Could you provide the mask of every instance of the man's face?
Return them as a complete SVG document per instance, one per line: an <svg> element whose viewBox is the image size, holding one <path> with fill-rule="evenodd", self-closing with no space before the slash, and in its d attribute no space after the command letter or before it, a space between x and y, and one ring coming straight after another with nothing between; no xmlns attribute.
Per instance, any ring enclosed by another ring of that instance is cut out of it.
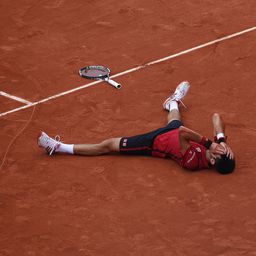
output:
<svg viewBox="0 0 256 256"><path fill-rule="evenodd" d="M211 165L214 165L217 159L221 158L221 154L225 154L226 152L225 148L221 145L217 143L213 142L209 150L209 151L208 155L209 153L208 159Z"/></svg>
<svg viewBox="0 0 256 256"><path fill-rule="evenodd" d="M207 150L206 152L206 156L209 161L210 164L213 165L214 165L216 160L221 158L221 155L219 154L214 153L210 150Z"/></svg>

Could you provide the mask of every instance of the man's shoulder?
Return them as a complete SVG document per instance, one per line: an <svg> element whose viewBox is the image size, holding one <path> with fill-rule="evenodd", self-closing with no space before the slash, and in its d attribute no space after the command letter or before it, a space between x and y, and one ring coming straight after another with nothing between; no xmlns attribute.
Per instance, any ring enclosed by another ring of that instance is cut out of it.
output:
<svg viewBox="0 0 256 256"><path fill-rule="evenodd" d="M193 170L197 169L198 165L198 161L197 150L191 145L186 151L183 157L183 167L187 168L188 169Z"/></svg>
<svg viewBox="0 0 256 256"><path fill-rule="evenodd" d="M190 147L188 148L183 156L183 167L192 170L197 170L202 169L209 168L208 161L206 158L206 148L203 146L195 142L191 141L190 142Z"/></svg>

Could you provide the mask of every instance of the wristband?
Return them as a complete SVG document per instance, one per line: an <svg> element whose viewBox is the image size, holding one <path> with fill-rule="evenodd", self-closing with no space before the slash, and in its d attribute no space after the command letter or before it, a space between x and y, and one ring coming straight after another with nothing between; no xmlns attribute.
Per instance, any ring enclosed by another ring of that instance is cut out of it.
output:
<svg viewBox="0 0 256 256"><path fill-rule="evenodd" d="M213 142L209 139L207 139L207 138L203 136L200 142L198 143L204 146L205 146L208 150Z"/></svg>
<svg viewBox="0 0 256 256"><path fill-rule="evenodd" d="M226 142L226 139L223 137L218 139L218 143L225 142Z"/></svg>
<svg viewBox="0 0 256 256"><path fill-rule="evenodd" d="M224 134L225 133L219 133L216 135L217 141L218 143L225 142L226 142L226 138Z"/></svg>
<svg viewBox="0 0 256 256"><path fill-rule="evenodd" d="M209 149L213 142L209 139L207 139L207 140L204 144L204 146L208 149Z"/></svg>
<svg viewBox="0 0 256 256"><path fill-rule="evenodd" d="M224 133L219 133L216 135L218 140L222 138L226 138L225 137Z"/></svg>
<svg viewBox="0 0 256 256"><path fill-rule="evenodd" d="M227 140L227 136L219 139L218 140L216 135L214 138L214 142L217 143L226 142Z"/></svg>

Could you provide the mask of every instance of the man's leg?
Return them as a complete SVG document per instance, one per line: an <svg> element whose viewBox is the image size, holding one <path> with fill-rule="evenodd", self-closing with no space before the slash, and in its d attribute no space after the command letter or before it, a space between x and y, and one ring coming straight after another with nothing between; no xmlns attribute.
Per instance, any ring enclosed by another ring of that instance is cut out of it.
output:
<svg viewBox="0 0 256 256"><path fill-rule="evenodd" d="M75 144L73 148L73 150L74 154L79 155L83 155L94 156L106 154L114 152L119 152L119 148L120 140L122 138L113 138L102 141L101 143L95 144Z"/></svg>
<svg viewBox="0 0 256 256"><path fill-rule="evenodd" d="M185 81L183 82L181 82L177 87L174 93L168 98L167 98L163 104L163 108L169 112L167 118L168 123L170 123L172 121L177 120L181 121L181 116L179 110L179 105L180 103L185 106L182 100L186 95L190 87L190 86L189 82Z"/></svg>
<svg viewBox="0 0 256 256"><path fill-rule="evenodd" d="M119 145L121 138L113 138L105 140L100 143L94 144L66 144L59 141L59 137L54 139L50 137L45 133L41 132L40 136L38 138L38 145L46 150L46 152L50 155L54 154L56 152L66 153L69 154L84 155L93 156L105 154L113 152L119 152Z"/></svg>
<svg viewBox="0 0 256 256"><path fill-rule="evenodd" d="M181 121L181 116L179 111L178 104L176 101L171 101L170 104L170 109L167 111L169 111L167 117L167 123L169 123L175 120L177 120Z"/></svg>

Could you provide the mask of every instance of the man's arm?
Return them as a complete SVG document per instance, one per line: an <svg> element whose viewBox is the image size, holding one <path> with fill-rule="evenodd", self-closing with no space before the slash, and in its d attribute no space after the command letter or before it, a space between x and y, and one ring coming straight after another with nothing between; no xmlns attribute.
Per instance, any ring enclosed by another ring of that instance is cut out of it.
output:
<svg viewBox="0 0 256 256"><path fill-rule="evenodd" d="M221 117L218 113L214 113L212 119L214 131L214 135L217 141L221 145L225 148L225 154L231 159L235 158L234 157L234 155L231 149L227 144L226 142L225 129L225 125L222 118Z"/></svg>
<svg viewBox="0 0 256 256"><path fill-rule="evenodd" d="M182 150L182 153L186 153L185 152L190 146L189 142L192 141L196 142L204 146L208 149L209 149L215 154L224 154L224 148L218 144L211 141L200 134L186 127L182 126L180 127L179 128L179 132L180 142Z"/></svg>
<svg viewBox="0 0 256 256"><path fill-rule="evenodd" d="M212 119L214 131L214 136L220 135L218 136L220 137L216 139L222 138L225 138L225 125L221 117L218 113L214 113Z"/></svg>

